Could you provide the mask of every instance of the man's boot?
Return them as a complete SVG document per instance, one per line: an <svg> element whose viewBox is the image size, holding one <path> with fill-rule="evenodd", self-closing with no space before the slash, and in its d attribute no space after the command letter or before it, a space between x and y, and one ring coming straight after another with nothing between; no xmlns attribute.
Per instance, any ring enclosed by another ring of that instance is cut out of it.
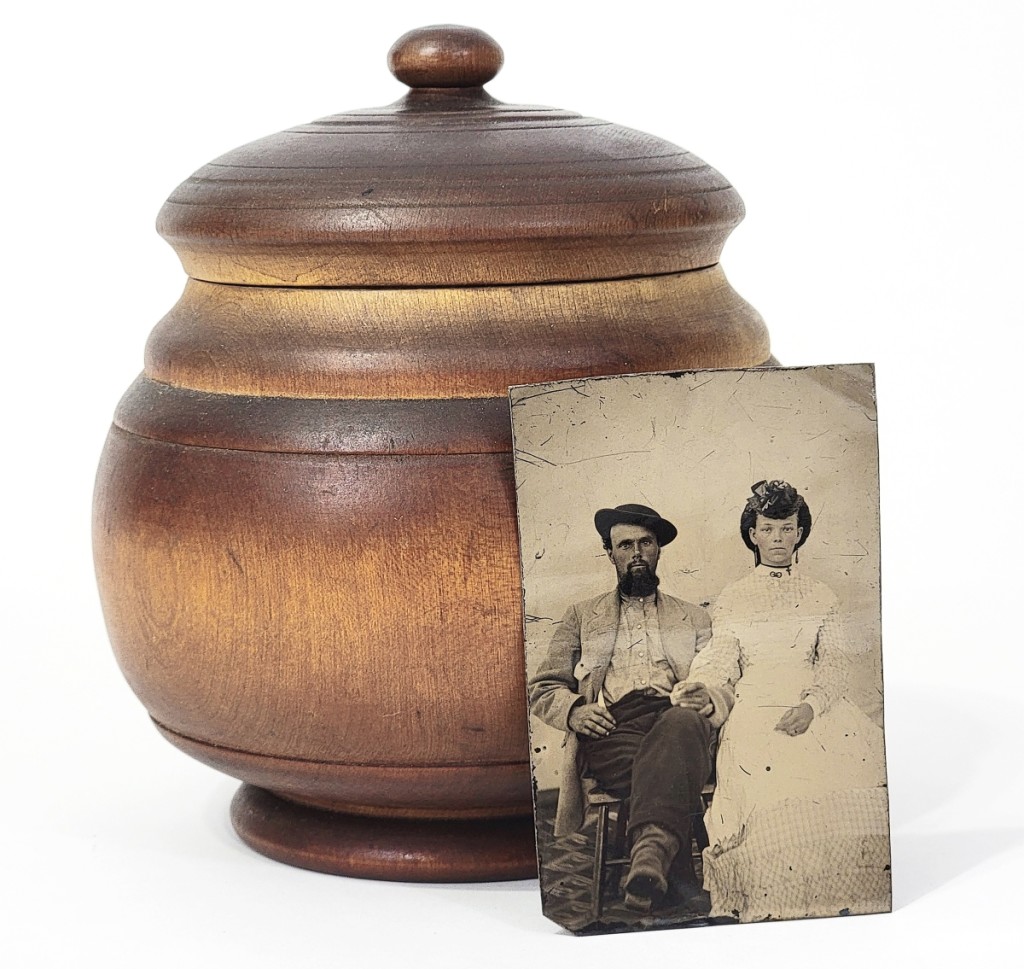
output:
<svg viewBox="0 0 1024 969"><path fill-rule="evenodd" d="M681 843L681 847L672 864L668 874L669 887L666 896L666 902L674 907L684 907L688 912L699 915L707 915L710 910L710 895L698 882L690 849L690 833Z"/></svg>
<svg viewBox="0 0 1024 969"><path fill-rule="evenodd" d="M625 882L625 903L628 908L641 912L648 912L662 900L668 887L668 873L680 847L680 839L670 831L654 824L645 824L637 830L631 851L631 863Z"/></svg>

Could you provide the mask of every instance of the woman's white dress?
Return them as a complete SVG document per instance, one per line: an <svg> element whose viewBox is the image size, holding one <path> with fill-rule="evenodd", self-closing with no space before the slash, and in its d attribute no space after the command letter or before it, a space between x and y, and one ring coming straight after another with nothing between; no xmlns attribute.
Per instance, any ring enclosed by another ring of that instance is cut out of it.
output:
<svg viewBox="0 0 1024 969"><path fill-rule="evenodd" d="M882 731L844 696L850 649L842 634L837 599L827 586L793 570L761 566L723 591L713 608L713 639L694 661L688 679L735 690L736 702L722 730L716 762L717 787L705 820L711 844L704 854L705 885L712 898L712 916L732 916L742 921L889 911L891 902L888 808ZM785 711L803 701L816 711L808 731L795 737L774 729Z"/></svg>

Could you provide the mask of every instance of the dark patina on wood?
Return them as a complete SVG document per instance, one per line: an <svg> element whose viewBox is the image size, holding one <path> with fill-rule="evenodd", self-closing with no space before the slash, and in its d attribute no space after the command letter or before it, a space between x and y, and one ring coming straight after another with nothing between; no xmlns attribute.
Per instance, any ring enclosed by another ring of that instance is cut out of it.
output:
<svg viewBox="0 0 1024 969"><path fill-rule="evenodd" d="M727 235L743 216L740 197L722 176L690 153L650 135L561 110L502 104L482 88L502 64L500 47L482 31L443 26L411 31L390 52L391 69L412 88L396 105L337 115L257 141L208 164L171 193L157 224L190 275L184 294L149 337L144 373L121 401L101 462L95 498L95 556L101 596L114 651L129 682L167 739L193 756L246 782L232 813L240 834L253 848L290 863L357 876L441 880L517 878L534 873L522 642L522 607L506 390L512 384L635 371L755 366L771 357L766 328L757 313L732 290L717 261Z"/></svg>

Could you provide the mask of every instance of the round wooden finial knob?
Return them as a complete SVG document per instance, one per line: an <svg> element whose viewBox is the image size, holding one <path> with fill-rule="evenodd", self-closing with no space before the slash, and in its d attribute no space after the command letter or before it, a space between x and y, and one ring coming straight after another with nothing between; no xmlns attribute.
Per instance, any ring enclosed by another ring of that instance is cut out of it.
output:
<svg viewBox="0 0 1024 969"><path fill-rule="evenodd" d="M389 51L388 58L389 69L396 78L412 88L458 88L479 87L490 81L499 71L503 62L503 50L489 35L478 29L454 25L437 25L411 30L398 39Z"/></svg>

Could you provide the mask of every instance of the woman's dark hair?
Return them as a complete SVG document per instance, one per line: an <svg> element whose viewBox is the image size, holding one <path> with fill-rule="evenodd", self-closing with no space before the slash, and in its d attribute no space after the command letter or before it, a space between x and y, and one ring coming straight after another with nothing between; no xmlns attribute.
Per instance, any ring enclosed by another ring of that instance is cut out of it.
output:
<svg viewBox="0 0 1024 969"><path fill-rule="evenodd" d="M803 530L800 538L795 547L797 549L806 542L812 528L812 516L802 496L787 482L779 480L763 480L751 486L752 493L741 515L740 524L741 537L746 545L754 554L756 564L760 562L759 550L749 537L750 529L755 528L758 515L777 520L788 518L795 514L797 518L797 526Z"/></svg>

